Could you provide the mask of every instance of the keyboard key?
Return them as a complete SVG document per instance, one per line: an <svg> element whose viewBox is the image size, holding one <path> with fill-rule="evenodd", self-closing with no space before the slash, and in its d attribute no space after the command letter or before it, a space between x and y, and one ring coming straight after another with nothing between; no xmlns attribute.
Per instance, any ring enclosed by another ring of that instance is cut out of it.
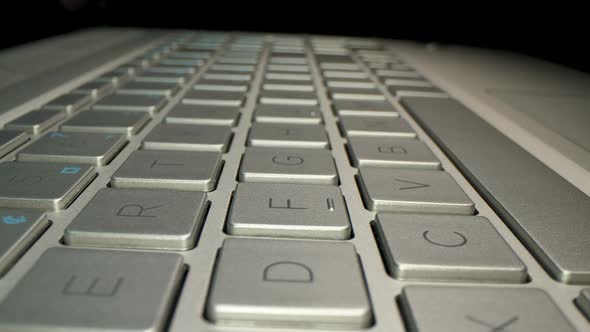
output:
<svg viewBox="0 0 590 332"><path fill-rule="evenodd" d="M168 84L182 86L190 79L189 75L176 74L160 73L144 73L139 75L134 78L134 82L139 83L145 83Z"/></svg>
<svg viewBox="0 0 590 332"><path fill-rule="evenodd" d="M373 211L417 212L426 213L471 214L475 212L474 204L455 182L450 175L442 171L374 168L363 167L359 169L359 181L361 192L367 208Z"/></svg>
<svg viewBox="0 0 590 332"><path fill-rule="evenodd" d="M175 57L171 58L166 58L159 61L159 64L164 65L170 66L189 67L195 67L202 66L204 63L202 59L179 58L173 58Z"/></svg>
<svg viewBox="0 0 590 332"><path fill-rule="evenodd" d="M288 72L309 73L309 67L306 65L298 65L278 64L269 64L267 67L267 71Z"/></svg>
<svg viewBox="0 0 590 332"><path fill-rule="evenodd" d="M399 85L393 86L388 86L388 90L394 95L401 98L406 97L415 97L438 98L449 98L448 94L439 89L435 87L423 87L412 85L413 86Z"/></svg>
<svg viewBox="0 0 590 332"><path fill-rule="evenodd" d="M79 110L90 102L92 98L88 95L84 95L72 93L68 93L60 96L54 99L42 107L43 111L44 110L64 111L70 114L75 112Z"/></svg>
<svg viewBox="0 0 590 332"><path fill-rule="evenodd" d="M309 124L307 125L319 124L322 122L321 111L318 107L312 106L302 106L280 105L258 105L255 114L255 121L261 123L276 123L299 124Z"/></svg>
<svg viewBox="0 0 590 332"><path fill-rule="evenodd" d="M20 161L27 161L50 162L93 164L97 166L103 166L109 163L127 142L125 136L120 134L84 133L69 133L53 132L45 136L34 142L18 153L17 158Z"/></svg>
<svg viewBox="0 0 590 332"><path fill-rule="evenodd" d="M249 87L249 83L240 81L236 82L219 80L214 80L200 79L193 87L194 90L213 91L243 92L242 93L248 92Z"/></svg>
<svg viewBox="0 0 590 332"><path fill-rule="evenodd" d="M379 117L341 116L339 123L342 131L346 137L396 137L415 138L417 135L407 123L405 120L399 118L385 117Z"/></svg>
<svg viewBox="0 0 590 332"><path fill-rule="evenodd" d="M157 65L159 66L154 66L146 68L144 71L146 73L162 73L171 74L188 75L192 75L196 73L197 69L193 67L180 66L164 65Z"/></svg>
<svg viewBox="0 0 590 332"><path fill-rule="evenodd" d="M586 288L581 291L580 294L576 300L576 303L583 313L589 320L590 318L590 288Z"/></svg>
<svg viewBox="0 0 590 332"><path fill-rule="evenodd" d="M307 81L311 82L312 79L310 74L301 74L289 73L271 72L267 72L264 77L267 80L276 80L297 81Z"/></svg>
<svg viewBox="0 0 590 332"><path fill-rule="evenodd" d="M66 114L62 111L50 110L36 110L28 113L14 120L6 125L6 129L20 130L24 130L28 132L36 135L40 134L61 120L65 118Z"/></svg>
<svg viewBox="0 0 590 332"><path fill-rule="evenodd" d="M344 50L344 54L337 54L340 52L316 52L316 60L320 63L324 62L341 63L353 63L353 61L350 55L346 54L347 52L348 51ZM338 46L334 45L335 47L332 48L337 48L344 45L338 45Z"/></svg>
<svg viewBox="0 0 590 332"><path fill-rule="evenodd" d="M251 147L246 149L239 174L240 181L251 182L299 183L338 185L338 177L335 166L334 161L330 152L326 150L302 149L278 149Z"/></svg>
<svg viewBox="0 0 590 332"><path fill-rule="evenodd" d="M116 69L106 73L95 79L96 82L101 82L113 84L116 87L126 83L127 82L132 79L135 74L135 70L131 67L120 67ZM90 97L89 95L85 97Z"/></svg>
<svg viewBox="0 0 590 332"><path fill-rule="evenodd" d="M256 123L252 125L248 138L248 145L252 146L271 147L300 148L327 149L329 148L328 138L324 127L319 125L274 124Z"/></svg>
<svg viewBox="0 0 590 332"><path fill-rule="evenodd" d="M209 58L211 56L211 52L205 52L183 51L175 51L170 53L166 59L170 60L173 59L194 59L201 60Z"/></svg>
<svg viewBox="0 0 590 332"><path fill-rule="evenodd" d="M84 84L75 89L70 93L76 94L80 94L89 96L94 99L100 98L110 93L114 90L114 84L111 82L97 81L93 81Z"/></svg>
<svg viewBox="0 0 590 332"><path fill-rule="evenodd" d="M368 79L369 77L370 76L366 73L361 71L343 71L325 70L324 72L323 70L323 75L326 79L335 78L343 78L362 79Z"/></svg>
<svg viewBox="0 0 590 332"><path fill-rule="evenodd" d="M24 132L16 130L0 130L0 157L2 157L14 150L29 140L28 135Z"/></svg>
<svg viewBox="0 0 590 332"><path fill-rule="evenodd" d="M234 126L236 125L240 115L240 111L239 107L216 106L181 104L177 104L166 117L166 123L175 124L211 125Z"/></svg>
<svg viewBox="0 0 590 332"><path fill-rule="evenodd" d="M311 92L315 91L314 85L310 84L279 84L269 83L265 83L261 86L263 90L278 91L292 91Z"/></svg>
<svg viewBox="0 0 590 332"><path fill-rule="evenodd" d="M424 80L411 79L407 78L397 78L395 79L390 78L383 80L383 81L386 86L404 87L409 88L409 87L426 88L434 88L434 85L428 81Z"/></svg>
<svg viewBox="0 0 590 332"><path fill-rule="evenodd" d="M258 63L258 59L256 58L246 57L242 57L230 56L224 55L224 56L217 58L216 62L222 64L237 64L254 65Z"/></svg>
<svg viewBox="0 0 590 332"><path fill-rule="evenodd" d="M392 104L386 101L368 100L333 100L333 110L340 116L379 116L398 117L399 114Z"/></svg>
<svg viewBox="0 0 590 332"><path fill-rule="evenodd" d="M238 74L234 73L218 72L207 72L202 75L202 78L212 80L236 81L250 82L252 80L252 76L248 74Z"/></svg>
<svg viewBox="0 0 590 332"><path fill-rule="evenodd" d="M227 232L232 235L247 236L267 236L343 240L351 237L351 227L342 195L339 188L334 186L286 184L239 183L236 189L227 223Z"/></svg>
<svg viewBox="0 0 590 332"><path fill-rule="evenodd" d="M180 255L163 253L150 253L61 248L52 248L45 252L33 267L17 285L0 305L0 330L20 332L41 331L51 332L80 331L82 326L87 331L163 331L167 324L185 268Z"/></svg>
<svg viewBox="0 0 590 332"><path fill-rule="evenodd" d="M377 217L377 232L387 270L394 278L406 280L457 281L520 283L525 282L527 278L526 267L486 218L473 216L464 216L408 214L391 214L379 213Z"/></svg>
<svg viewBox="0 0 590 332"><path fill-rule="evenodd" d="M299 65L303 65L307 64L307 59L304 57L279 56L278 56L273 56L269 58L269 63L274 64L282 64Z"/></svg>
<svg viewBox="0 0 590 332"><path fill-rule="evenodd" d="M143 249L182 250L188 250L194 247L203 222L207 204L206 194L195 192L146 189L118 189L102 188L66 229L64 237L66 244L74 246L92 246Z"/></svg>
<svg viewBox="0 0 590 332"><path fill-rule="evenodd" d="M210 70L219 71L240 72L250 73L254 71L256 69L254 65L250 65L226 64L214 64L209 67Z"/></svg>
<svg viewBox="0 0 590 332"><path fill-rule="evenodd" d="M127 111L146 112L152 115L156 114L168 102L165 96L154 94L143 95L139 94L113 94L103 98L93 105L91 109L98 111Z"/></svg>
<svg viewBox="0 0 590 332"><path fill-rule="evenodd" d="M225 152L229 145L233 133L229 127L221 126L192 125L170 124L161 124L156 127L150 133L144 140L142 146L144 149L155 150L174 150L197 151L210 151Z"/></svg>
<svg viewBox="0 0 590 332"><path fill-rule="evenodd" d="M321 69L325 70L346 71L360 71L360 67L356 63L352 63L330 62L321 62L319 65Z"/></svg>
<svg viewBox="0 0 590 332"><path fill-rule="evenodd" d="M222 167L221 153L215 152L162 151L139 150L132 153L122 166L112 175L111 186L119 188L147 188L164 189L210 191L214 190Z"/></svg>
<svg viewBox="0 0 590 332"><path fill-rule="evenodd" d="M22 256L35 240L49 225L45 213L37 210L14 209L0 208L0 276L4 275L13 264Z"/></svg>
<svg viewBox="0 0 590 332"><path fill-rule="evenodd" d="M218 324L237 324L273 326L300 328L303 321L306 328L360 329L368 327L372 322L371 308L364 282L360 264L354 248L351 244L301 241L261 240L253 239L226 239L222 247L213 277L206 307L206 318Z"/></svg>
<svg viewBox="0 0 590 332"><path fill-rule="evenodd" d="M168 98L171 98L179 91L180 87L178 83L152 82L131 82L126 84L122 87L118 89L117 93L120 94L143 95L151 95L164 96Z"/></svg>
<svg viewBox="0 0 590 332"><path fill-rule="evenodd" d="M295 91L269 91L263 91L260 95L260 104L285 105L313 106L318 105L318 100L315 92Z"/></svg>
<svg viewBox="0 0 590 332"><path fill-rule="evenodd" d="M186 93L181 103L195 105L203 105L218 106L241 107L244 102L245 98L245 94L243 92L227 91L217 91L197 90L193 90Z"/></svg>
<svg viewBox="0 0 590 332"><path fill-rule="evenodd" d="M381 101L385 101L387 97L377 89L355 88L329 88L331 99L336 100L344 100Z"/></svg>
<svg viewBox="0 0 590 332"><path fill-rule="evenodd" d="M417 79L421 79L421 75L415 71L399 70L383 69L379 69L375 71L375 73L379 78L384 79L393 78L406 79L410 78Z"/></svg>
<svg viewBox="0 0 590 332"><path fill-rule="evenodd" d="M6 162L0 164L0 207L31 208L49 210L64 210L92 180L95 176L94 167L80 164L65 164Z"/></svg>
<svg viewBox="0 0 590 332"><path fill-rule="evenodd" d="M352 164L356 167L366 166L377 167L409 168L430 169L441 169L441 163L424 143L420 141L401 138L358 137L350 137L348 140L348 149Z"/></svg>
<svg viewBox="0 0 590 332"><path fill-rule="evenodd" d="M118 133L125 134L129 136L136 134L145 126L150 119L149 114L145 112L129 111L85 111L76 115L61 126L61 130L65 132L85 132Z"/></svg>
<svg viewBox="0 0 590 332"><path fill-rule="evenodd" d="M410 286L403 289L401 300L401 307L411 330L425 332L470 332L475 331L506 332L514 331L525 332L555 331L566 332L572 332L576 331L563 315L561 311L544 291L532 288L464 287L440 287Z"/></svg>
<svg viewBox="0 0 590 332"><path fill-rule="evenodd" d="M374 82L344 81L327 81L326 84L327 88L332 91L335 91L339 89L358 89L361 93L366 90L371 91L376 89L376 85Z"/></svg>
<svg viewBox="0 0 590 332"><path fill-rule="evenodd" d="M376 61L371 60L371 62L367 62L366 65L370 68L374 70L383 69L387 69L388 67L388 62Z"/></svg>
<svg viewBox="0 0 590 332"><path fill-rule="evenodd" d="M286 87L293 87L292 91L300 91L307 92L316 91L312 81L303 81L305 80L298 81L294 80L290 80L264 79L262 86L262 90L270 90L287 91L291 91L290 89L286 89Z"/></svg>

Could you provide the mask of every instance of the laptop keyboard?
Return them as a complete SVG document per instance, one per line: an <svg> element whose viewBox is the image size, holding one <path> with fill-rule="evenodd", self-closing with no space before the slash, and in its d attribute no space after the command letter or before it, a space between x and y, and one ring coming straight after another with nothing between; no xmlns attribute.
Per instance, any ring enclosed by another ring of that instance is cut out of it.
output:
<svg viewBox="0 0 590 332"><path fill-rule="evenodd" d="M521 245L441 152L434 153L431 142L398 103L410 108L417 104L447 102L451 97L376 40L209 33L188 33L169 36L158 45L4 125L0 133L0 187L0 275L19 273L0 305L0 331L296 331L317 330L432 331L575 331L570 318L590 315L590 289L575 288L575 304L552 300L552 294L566 285L556 283L555 272L542 270L531 256L551 255L550 248ZM552 287L536 287L533 276L541 279ZM580 284L587 282L588 271L581 270ZM421 115L419 107L409 112Z"/></svg>

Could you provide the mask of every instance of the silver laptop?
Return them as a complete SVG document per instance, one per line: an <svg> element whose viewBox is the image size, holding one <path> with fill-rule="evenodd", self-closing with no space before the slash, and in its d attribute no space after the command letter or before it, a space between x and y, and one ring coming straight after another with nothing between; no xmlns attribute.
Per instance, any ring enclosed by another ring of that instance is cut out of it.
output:
<svg viewBox="0 0 590 332"><path fill-rule="evenodd" d="M379 39L232 32L93 29L1 51L0 55L0 332L131 331L299 332L304 331L414 331L429 332L590 331L590 76L521 55L472 48L448 47Z"/></svg>

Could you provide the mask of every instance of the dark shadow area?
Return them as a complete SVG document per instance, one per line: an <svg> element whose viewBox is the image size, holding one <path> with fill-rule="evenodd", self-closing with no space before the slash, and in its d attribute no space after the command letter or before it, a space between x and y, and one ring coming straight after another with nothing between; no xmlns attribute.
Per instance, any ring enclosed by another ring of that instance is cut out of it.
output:
<svg viewBox="0 0 590 332"><path fill-rule="evenodd" d="M248 2L182 1L176 0L152 1L98 0L46 0L19 2L15 5L4 5L3 14L11 19L0 22L3 33L0 43L0 49L88 27L103 26L122 26L156 28L230 30L370 36L472 46L507 50L530 55L585 71L590 73L590 47L586 47L587 24L586 11L564 4L561 8L558 2L544 7L539 4L520 9L498 3L484 2L463 6L443 4L433 5L429 2L364 1L360 2L316 2L298 1Z"/></svg>

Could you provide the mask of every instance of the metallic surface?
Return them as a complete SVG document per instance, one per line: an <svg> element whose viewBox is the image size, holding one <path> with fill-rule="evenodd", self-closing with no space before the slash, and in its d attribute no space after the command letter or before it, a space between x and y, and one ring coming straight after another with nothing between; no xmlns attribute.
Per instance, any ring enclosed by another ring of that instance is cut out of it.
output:
<svg viewBox="0 0 590 332"><path fill-rule="evenodd" d="M467 105L477 114L534 155L584 192L590 194L589 168L590 155L488 93L487 88L508 87L513 91L536 91L537 95L554 91L567 95L568 91L586 91L590 80L588 76L529 58L505 53L453 47L429 48L409 42L386 41L385 48L397 55L436 85ZM207 194L211 204L197 248L179 253L189 269L169 327L170 332L191 331L260 331L260 328L217 327L203 316L208 288L217 250L228 235L222 231L243 154L246 137L263 74L261 67L254 74L247 100L241 109L240 121L234 131L233 143L222 156L225 164L216 190ZM340 136L330 102L325 93L315 56L307 48L302 57L298 54L296 62L309 63L312 79L316 84L320 106L340 179L339 185L348 208L354 236L345 242L354 244L366 279L375 321L366 331L405 331L404 324L395 301L403 286L414 284L410 281L398 281L388 275L381 260L369 222L375 218L375 214L362 208L362 202L354 177L358 171L348 162L345 148L346 140ZM62 45L75 37L87 46L89 35L98 44L109 46L92 57L69 56L74 61L22 84L2 91L0 123L6 123L32 109L39 108L48 101L103 73L110 71L156 45L164 34L160 31L127 30L123 35L120 30L98 29L49 41L52 48L61 50ZM480 215L486 217L525 264L531 278L528 284L502 286L514 290L539 288L547 292L579 332L588 329L588 321L572 303L584 286L558 284L550 277L435 143L408 114L395 95L390 94L357 55L353 55L354 62L387 96L402 117L433 152L444 168L474 202ZM64 229L99 190L107 185L113 173L129 155L141 145L141 141L165 116L187 90L187 86L135 136L130 137L129 143L112 163L100 169L98 177L65 211L47 213L53 224L2 279L1 301L48 247L59 246ZM194 84L212 61L220 57L217 53L191 79ZM194 47L213 49L217 47L208 42L193 42ZM309 331L305 328L279 329L264 327L265 331ZM265 63L270 53L267 46L260 55L260 63ZM231 61L252 63L254 58L237 58L232 55ZM396 64L390 67L407 71L408 65ZM5 156L1 161L14 160L15 151ZM120 42L131 35L143 37L137 40ZM32 45L29 52L36 55L41 46ZM67 59L64 47L59 59ZM478 284L486 288L494 285ZM326 327L321 331L335 331ZM59 124L49 129L57 130Z"/></svg>
<svg viewBox="0 0 590 332"><path fill-rule="evenodd" d="M195 246L199 230L201 229L207 203L206 194L197 192L144 189L117 189L105 188L98 192L93 199L80 213L66 229L64 235L65 244L73 246L88 246L112 248L155 249L172 250L189 250Z"/></svg>
<svg viewBox="0 0 590 332"><path fill-rule="evenodd" d="M447 153L465 175L490 203L511 229L515 232L556 279L566 283L590 283L590 261L586 255L590 250L588 219L590 212L590 198L573 186L456 101L445 99L404 99L404 104Z"/></svg>

